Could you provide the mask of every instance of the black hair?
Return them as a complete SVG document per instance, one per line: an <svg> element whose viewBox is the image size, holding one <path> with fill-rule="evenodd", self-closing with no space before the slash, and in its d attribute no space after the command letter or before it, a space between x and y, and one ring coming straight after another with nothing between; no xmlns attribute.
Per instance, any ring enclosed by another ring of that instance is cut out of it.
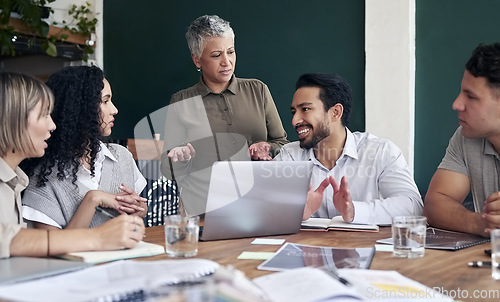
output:
<svg viewBox="0 0 500 302"><path fill-rule="evenodd" d="M327 111L336 104L339 103L343 106L343 113L341 121L344 126L347 126L349 122L352 106L352 95L350 86L347 81L337 74L315 73L308 73L300 76L296 83L296 90L302 87L316 87L320 88L320 98L324 105L325 111Z"/></svg>
<svg viewBox="0 0 500 302"><path fill-rule="evenodd" d="M47 177L52 173L52 168L57 169L57 176L61 181L70 174L72 177L72 183L75 184L77 179L77 173L81 164L81 158L88 156L90 160L91 177L95 175L95 164L96 156L100 149L100 141L102 140L100 111L101 97L101 92L104 87L104 74L100 68L93 66L71 66L62 69L52 75L46 83L53 92L55 101L52 118L57 127L49 139L45 155L41 158L28 160L22 163L22 167L30 177L34 175L37 186L43 186L48 181Z"/></svg>
<svg viewBox="0 0 500 302"><path fill-rule="evenodd" d="M500 43L486 44L481 43L474 50L471 57L468 61L465 66L466 70L474 76L477 77L485 77L487 80L491 88L500 89Z"/></svg>

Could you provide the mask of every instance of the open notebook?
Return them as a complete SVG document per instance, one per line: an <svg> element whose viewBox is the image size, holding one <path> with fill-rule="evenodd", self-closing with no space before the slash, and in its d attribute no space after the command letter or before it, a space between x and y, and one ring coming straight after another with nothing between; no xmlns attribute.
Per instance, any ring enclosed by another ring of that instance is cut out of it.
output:
<svg viewBox="0 0 500 302"><path fill-rule="evenodd" d="M376 232L380 231L378 225L348 223L343 220L342 216L336 216L331 219L327 218L316 218L312 217L302 222L301 229L311 231L328 231L332 230L351 231L357 231Z"/></svg>
<svg viewBox="0 0 500 302"><path fill-rule="evenodd" d="M161 245L140 241L134 248L128 249L117 250L107 251L99 251L77 252L62 255L58 256L63 259L86 262L87 263L99 263L106 262L123 259L135 258L152 256L166 253L165 252L165 247Z"/></svg>
<svg viewBox="0 0 500 302"><path fill-rule="evenodd" d="M260 287L267 295L270 301L297 301L306 302L329 301L400 301L454 302L452 298L441 294L438 290L426 286L414 280L408 278L395 271L355 269L339 269L337 273L351 285L345 285L331 277L323 270L311 267L304 267L261 276L253 279L254 283Z"/></svg>

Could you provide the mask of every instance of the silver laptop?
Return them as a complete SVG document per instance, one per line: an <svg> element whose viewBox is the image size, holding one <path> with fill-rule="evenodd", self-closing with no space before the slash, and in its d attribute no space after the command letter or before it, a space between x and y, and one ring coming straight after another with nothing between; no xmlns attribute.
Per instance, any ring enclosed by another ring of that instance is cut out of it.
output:
<svg viewBox="0 0 500 302"><path fill-rule="evenodd" d="M92 264L58 259L46 258L24 257L9 257L11 258L0 259L0 285L12 284L12 283L25 281L60 274L84 268L89 266Z"/></svg>
<svg viewBox="0 0 500 302"><path fill-rule="evenodd" d="M221 161L213 164L212 168L203 228L201 232L200 241L275 235L299 232L313 165L311 161Z"/></svg>

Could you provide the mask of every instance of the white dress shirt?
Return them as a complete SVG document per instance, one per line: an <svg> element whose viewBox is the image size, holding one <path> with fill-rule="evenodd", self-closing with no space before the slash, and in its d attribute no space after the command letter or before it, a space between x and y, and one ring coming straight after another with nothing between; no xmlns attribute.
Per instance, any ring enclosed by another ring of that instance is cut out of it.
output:
<svg viewBox="0 0 500 302"><path fill-rule="evenodd" d="M422 199L404 158L399 148L388 140L380 138L365 132L352 132L346 128L347 136L343 151L333 168L329 170L322 165L315 157L313 149L305 149L300 147L299 142L293 142L284 146L274 160L299 161L306 161L311 160L314 164L311 180L312 188L316 189L325 178L333 176L340 185L341 178L345 175L355 210L354 223L389 225L392 221L392 217L403 215L423 215L423 204ZM312 217L331 218L340 214L333 205L333 188L329 185L324 192L323 202L320 208Z"/></svg>

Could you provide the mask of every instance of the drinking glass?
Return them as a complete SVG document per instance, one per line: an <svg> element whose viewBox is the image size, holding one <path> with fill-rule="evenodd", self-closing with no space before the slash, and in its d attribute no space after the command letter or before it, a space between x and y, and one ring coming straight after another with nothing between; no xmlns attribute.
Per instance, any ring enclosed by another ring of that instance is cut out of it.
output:
<svg viewBox="0 0 500 302"><path fill-rule="evenodd" d="M496 280L500 280L500 269L499 265L500 261L500 229L495 229L490 232L491 250L492 272L492 278Z"/></svg>
<svg viewBox="0 0 500 302"><path fill-rule="evenodd" d="M423 257L425 253L426 230L427 220L425 216L398 216L393 218L392 225L393 249L393 255L397 257L410 258L416 258Z"/></svg>
<svg viewBox="0 0 500 302"><path fill-rule="evenodd" d="M167 215L165 218L165 237L166 253L172 257L193 257L197 255L198 248L199 228L199 216L194 216L190 217L179 215Z"/></svg>

